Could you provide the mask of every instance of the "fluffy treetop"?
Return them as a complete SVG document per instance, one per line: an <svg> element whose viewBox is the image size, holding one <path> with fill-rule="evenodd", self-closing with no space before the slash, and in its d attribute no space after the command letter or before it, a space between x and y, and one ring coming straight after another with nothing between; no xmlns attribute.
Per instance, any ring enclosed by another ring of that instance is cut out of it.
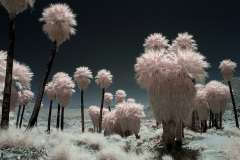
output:
<svg viewBox="0 0 240 160"><path fill-rule="evenodd" d="M63 4L57 3L59 4L50 4L50 6L49 7L44 9L42 14L42 18L39 19L39 20L44 22L43 29L44 31L53 42L56 41L58 46L59 46L66 40L70 38L70 35L74 35L76 31L73 27L77 25L76 19L76 15L75 15L67 4Z"/></svg>
<svg viewBox="0 0 240 160"><path fill-rule="evenodd" d="M97 76L94 78L96 78L95 82L100 85L101 88L107 88L112 82L112 77L113 77L110 72L110 71L105 70L107 69L103 69L99 71L98 70Z"/></svg>
<svg viewBox="0 0 240 160"><path fill-rule="evenodd" d="M196 84L195 86L197 90L198 91L203 90L205 87L205 85L201 84Z"/></svg>
<svg viewBox="0 0 240 160"><path fill-rule="evenodd" d="M125 97L127 96L124 90L117 90L115 96L116 103L120 103L124 102Z"/></svg>
<svg viewBox="0 0 240 160"><path fill-rule="evenodd" d="M160 33L155 33L150 35L145 39L145 43L143 45L145 49L146 50L150 50L159 51L167 48L168 47L169 47L168 41L165 36L164 36Z"/></svg>
<svg viewBox="0 0 240 160"><path fill-rule="evenodd" d="M111 103L111 102L113 98L113 95L111 93L107 92L104 94L104 101L109 107Z"/></svg>
<svg viewBox="0 0 240 160"><path fill-rule="evenodd" d="M51 100L55 100L56 98L56 94L55 87L53 82L51 82L47 83L47 85L45 87L45 92L46 92L49 99Z"/></svg>
<svg viewBox="0 0 240 160"><path fill-rule="evenodd" d="M6 67L6 63L7 53L6 51L0 51L0 83L4 83L5 79L5 74L6 70L5 72Z"/></svg>
<svg viewBox="0 0 240 160"><path fill-rule="evenodd" d="M20 89L30 89L30 83L32 79L33 75L33 74L30 68L26 65L22 63L22 64L16 61L14 61L13 64L13 68L12 72L13 82L15 82L15 85Z"/></svg>
<svg viewBox="0 0 240 160"><path fill-rule="evenodd" d="M28 90L22 90L24 91L20 91L19 94L19 100L18 100L20 105L26 105L30 102L29 101L33 99L34 95L34 93L32 91Z"/></svg>
<svg viewBox="0 0 240 160"><path fill-rule="evenodd" d="M232 60L224 60L221 62L220 63L219 69L220 68L224 78L224 80L229 81L231 81L233 77L233 72L234 74L235 69L237 66L237 64L236 63L231 61Z"/></svg>
<svg viewBox="0 0 240 160"><path fill-rule="evenodd" d="M70 101L72 95L75 91L74 89L75 85L71 77L67 74L63 72L61 72L54 75L53 82L55 87L54 87L56 92L56 96L58 103L62 106L66 107Z"/></svg>
<svg viewBox="0 0 240 160"><path fill-rule="evenodd" d="M88 86L89 85L91 81L90 79L93 78L92 73L89 69L88 67L79 67L77 68L76 69L76 70L74 74L74 81L76 81L79 88L81 90L85 91Z"/></svg>
<svg viewBox="0 0 240 160"><path fill-rule="evenodd" d="M171 50L175 51L180 50L190 50L194 51L197 50L197 45L194 39L192 38L194 37L186 32L184 33L179 33L177 38L172 42Z"/></svg>
<svg viewBox="0 0 240 160"><path fill-rule="evenodd" d="M128 98L127 101L127 103L135 103L136 102L135 99L132 98Z"/></svg>
<svg viewBox="0 0 240 160"><path fill-rule="evenodd" d="M224 84L218 81L214 80L213 80L211 81L207 84L206 85L205 90L207 97L210 101L213 100L222 100L220 99L225 98L230 95L229 87Z"/></svg>
<svg viewBox="0 0 240 160"><path fill-rule="evenodd" d="M14 17L18 14L22 12L27 9L28 6L33 7L33 6L35 2L35 0L0 0L0 2L12 17Z"/></svg>

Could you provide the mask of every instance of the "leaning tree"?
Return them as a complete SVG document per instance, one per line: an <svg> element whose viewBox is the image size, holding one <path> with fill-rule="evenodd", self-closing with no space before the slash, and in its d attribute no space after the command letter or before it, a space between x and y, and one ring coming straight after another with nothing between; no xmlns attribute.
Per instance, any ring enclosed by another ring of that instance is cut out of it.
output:
<svg viewBox="0 0 240 160"><path fill-rule="evenodd" d="M81 110L82 126L82 132L86 131L85 130L84 123L84 101L83 99L84 93L91 81L90 79L93 78L92 73L89 69L88 67L78 67L74 73L74 79L77 83L79 90L80 88L81 94Z"/></svg>
<svg viewBox="0 0 240 160"><path fill-rule="evenodd" d="M236 108L234 96L232 90L231 81L233 77L233 74L237 65L236 63L231 61L232 60L223 60L220 64L219 68L220 68L223 75L224 80L228 83L231 96L233 107L235 118L236 127L239 128L238 118Z"/></svg>
<svg viewBox="0 0 240 160"><path fill-rule="evenodd" d="M4 91L2 107L2 120L1 124L2 128L7 129L9 126L9 113L10 109L11 93L12 78L13 60L14 54L15 34L15 25L16 15L17 15L22 12L28 8L28 6L33 7L35 0L0 0L0 2L4 8L8 11L9 15L9 27L8 52L6 70Z"/></svg>
<svg viewBox="0 0 240 160"><path fill-rule="evenodd" d="M49 38L53 43L52 51L48 62L46 68L42 81L39 88L33 112L29 121L28 128L28 129L32 128L37 120L38 114L39 112L44 90L53 62L55 56L60 45L65 41L70 38L70 35L74 35L76 31L73 27L77 25L77 23L75 19L77 15L75 15L67 4L61 4L57 3L59 4L52 4L47 8L45 8L42 14L42 18L40 18L40 21L45 23L43 26L43 31L47 34Z"/></svg>
<svg viewBox="0 0 240 160"><path fill-rule="evenodd" d="M99 133L101 133L102 123L102 116L103 108L104 98L105 90L112 82L112 77L113 77L110 72L110 71L105 70L107 69L103 69L99 71L98 71L95 82L100 85L100 86L102 89L102 95L101 104L100 111L99 126Z"/></svg>

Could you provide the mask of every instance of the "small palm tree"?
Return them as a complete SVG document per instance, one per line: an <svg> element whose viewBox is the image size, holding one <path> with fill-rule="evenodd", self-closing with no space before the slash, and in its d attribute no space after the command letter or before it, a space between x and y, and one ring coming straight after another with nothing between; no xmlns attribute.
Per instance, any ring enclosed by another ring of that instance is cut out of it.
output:
<svg viewBox="0 0 240 160"><path fill-rule="evenodd" d="M117 90L115 96L116 104L123 103L125 101L125 97L127 96L124 90Z"/></svg>
<svg viewBox="0 0 240 160"><path fill-rule="evenodd" d="M101 133L102 119L103 106L104 100L105 89L112 83L112 77L113 77L110 72L110 71L105 70L107 69L103 69L99 71L98 71L95 82L100 85L100 86L102 89L102 95L101 104L100 111L99 126L99 133Z"/></svg>
<svg viewBox="0 0 240 160"><path fill-rule="evenodd" d="M232 81L234 71L237 66L237 64L236 63L231 61L232 60L223 60L220 64L219 68L220 68L223 75L224 80L228 83L231 96L233 107L235 118L236 127L239 128L238 118L236 108L234 96L232 92L231 79Z"/></svg>
<svg viewBox="0 0 240 160"><path fill-rule="evenodd" d="M74 74L74 81L76 81L79 88L81 92L81 110L82 126L82 132L86 131L85 130L84 123L84 103L83 98L84 92L87 88L91 81L90 80L92 77L93 79L92 73L89 69L88 67L79 67L77 68L76 69L76 70Z"/></svg>
<svg viewBox="0 0 240 160"><path fill-rule="evenodd" d="M20 121L19 128L21 128L22 124L23 117L26 104L27 106L31 99L32 100L34 96L34 93L29 90L24 90L20 92L19 104L22 105L23 105L23 107Z"/></svg>
<svg viewBox="0 0 240 160"><path fill-rule="evenodd" d="M47 132L50 133L51 119L52 108L52 104L53 100L57 99L56 98L56 94L54 84L53 82L49 82L45 87L45 92L46 92L49 99L50 99L50 103L49 112L48 121Z"/></svg>
<svg viewBox="0 0 240 160"><path fill-rule="evenodd" d="M60 76L53 80L55 86L56 94L56 98L58 102L62 107L61 118L61 129L63 132L64 126L64 109L69 103L71 99L72 94L76 91L73 89L75 86L74 81L73 83L72 78L67 75L68 76L63 75L65 76Z"/></svg>
<svg viewBox="0 0 240 160"><path fill-rule="evenodd" d="M43 28L44 32L48 35L49 39L53 42L53 46L52 50L42 81L40 86L39 89L36 101L33 112L29 121L28 128L28 129L33 127L37 119L40 108L40 106L42 99L44 90L53 62L55 56L58 48L63 42L70 38L70 35L74 35L76 31L73 27L77 24L75 19L76 15L72 13L72 11L67 4L52 4L47 8L45 8L42 14L43 18L40 18L40 21L44 22Z"/></svg>
<svg viewBox="0 0 240 160"><path fill-rule="evenodd" d="M4 8L8 11L9 15L9 38L7 62L5 73L5 82L3 99L2 110L2 120L1 124L2 128L7 129L9 126L9 118L10 104L11 98L10 100L11 91L12 79L13 61L14 53L15 33L15 25L16 15L17 15L22 12L28 8L28 6L33 7L35 1L33 0L0 0L0 2Z"/></svg>
<svg viewBox="0 0 240 160"><path fill-rule="evenodd" d="M107 106L109 109L110 112L111 110L110 105L112 101L113 97L114 96L110 93L108 92L104 94L104 101Z"/></svg>

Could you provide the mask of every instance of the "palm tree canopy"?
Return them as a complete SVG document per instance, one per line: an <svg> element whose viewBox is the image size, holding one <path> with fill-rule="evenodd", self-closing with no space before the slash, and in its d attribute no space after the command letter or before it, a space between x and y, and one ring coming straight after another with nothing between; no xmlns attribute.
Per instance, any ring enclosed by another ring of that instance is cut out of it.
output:
<svg viewBox="0 0 240 160"><path fill-rule="evenodd" d="M165 35L164 37L161 33L155 33L150 35L145 39L145 43L143 45L145 49L145 50L149 50L160 51L160 50L168 48L169 46L168 42L170 42L166 39Z"/></svg>
<svg viewBox="0 0 240 160"><path fill-rule="evenodd" d="M224 80L229 81L231 81L233 77L233 73L235 72L235 67L236 69L237 65L236 63L231 61L232 60L222 60L224 61L220 62L219 68L220 68L224 78Z"/></svg>
<svg viewBox="0 0 240 160"><path fill-rule="evenodd" d="M112 83L112 79L113 75L112 77L111 72L106 70L107 69L103 69L99 71L98 70L97 76L94 78L96 78L95 82L100 85L101 88L106 88Z"/></svg>
<svg viewBox="0 0 240 160"><path fill-rule="evenodd" d="M120 103L124 102L126 96L127 96L125 91L123 90L117 90L115 96L116 103Z"/></svg>
<svg viewBox="0 0 240 160"><path fill-rule="evenodd" d="M19 100L18 100L20 105L27 105L30 101L31 100L33 99L34 95L34 93L32 91L28 90L22 90L24 91L20 91L19 94Z"/></svg>
<svg viewBox="0 0 240 160"><path fill-rule="evenodd" d="M79 88L81 90L85 91L88 86L89 85L91 81L90 79L93 78L92 73L89 69L88 67L79 67L77 68L76 69L76 70L74 74L74 81L76 81Z"/></svg>
<svg viewBox="0 0 240 160"><path fill-rule="evenodd" d="M76 31L73 27L77 25L76 19L76 15L75 15L67 4L63 3L64 4L58 3L56 4L50 4L50 6L49 7L44 9L42 14L42 18L38 19L46 24L43 25L43 29L44 31L53 42L56 41L58 46L59 46L66 40L70 38L70 35L75 35Z"/></svg>
<svg viewBox="0 0 240 160"><path fill-rule="evenodd" d="M45 92L46 92L49 99L51 100L55 100L56 99L56 95L54 83L52 82L51 82L47 83L47 85L45 87Z"/></svg>
<svg viewBox="0 0 240 160"><path fill-rule="evenodd" d="M132 98L128 98L127 101L127 103L135 103L136 102L135 99Z"/></svg>
<svg viewBox="0 0 240 160"><path fill-rule="evenodd" d="M29 5L32 8L35 2L35 0L0 0L0 2L3 6L8 12L11 16L15 16L20 13L27 9Z"/></svg>
<svg viewBox="0 0 240 160"><path fill-rule="evenodd" d="M104 94L104 101L109 107L112 101L113 97L113 95L111 93L107 92Z"/></svg>

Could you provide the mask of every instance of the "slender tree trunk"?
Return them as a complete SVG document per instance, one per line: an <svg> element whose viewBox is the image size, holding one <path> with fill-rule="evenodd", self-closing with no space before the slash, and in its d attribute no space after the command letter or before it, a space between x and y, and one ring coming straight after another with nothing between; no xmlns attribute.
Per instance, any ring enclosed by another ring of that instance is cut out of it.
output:
<svg viewBox="0 0 240 160"><path fill-rule="evenodd" d="M64 106L62 106L61 119L61 131L63 131L64 127Z"/></svg>
<svg viewBox="0 0 240 160"><path fill-rule="evenodd" d="M49 114L48 119L48 123L47 132L50 133L51 117L52 107L52 99L50 102Z"/></svg>
<svg viewBox="0 0 240 160"><path fill-rule="evenodd" d="M60 117L60 110L61 108L59 103L58 104L57 118L57 123L56 128L59 129L59 125Z"/></svg>
<svg viewBox="0 0 240 160"><path fill-rule="evenodd" d="M8 51L6 68L5 81L4 91L3 93L2 112L1 128L4 129L8 129L9 125L9 116L10 108L11 94L12 76L13 61L14 53L15 34L14 32L15 28L15 16L11 16L10 14L9 21L9 32L8 47Z"/></svg>
<svg viewBox="0 0 240 160"><path fill-rule="evenodd" d="M209 120L209 128L212 128L212 113L210 109L210 113L209 117L210 115Z"/></svg>
<svg viewBox="0 0 240 160"><path fill-rule="evenodd" d="M16 124L16 128L18 128L19 118L20 117L21 105L19 105L18 113L17 118Z"/></svg>
<svg viewBox="0 0 240 160"><path fill-rule="evenodd" d="M102 129L101 131L102 127L101 129L102 123L102 116L103 106L104 100L105 88L103 88L102 91L102 96L101 105L100 112L99 125L99 133L101 133Z"/></svg>
<svg viewBox="0 0 240 160"><path fill-rule="evenodd" d="M222 111L220 111L220 130L222 127Z"/></svg>
<svg viewBox="0 0 240 160"><path fill-rule="evenodd" d="M85 130L85 126L84 128L85 125L84 120L84 102L83 95L84 97L84 92L85 91L81 90L81 111L82 125L82 132L86 131Z"/></svg>
<svg viewBox="0 0 240 160"><path fill-rule="evenodd" d="M234 97L232 91L231 83L229 80L228 83L230 91L232 101L234 112L235 117L236 127L239 128L238 118L236 108Z"/></svg>
<svg viewBox="0 0 240 160"><path fill-rule="evenodd" d="M192 114L192 130L195 131L195 111L193 111Z"/></svg>
<svg viewBox="0 0 240 160"><path fill-rule="evenodd" d="M184 138L184 123L182 121L182 138Z"/></svg>
<svg viewBox="0 0 240 160"><path fill-rule="evenodd" d="M108 107L110 112L111 112L111 109L109 105Z"/></svg>
<svg viewBox="0 0 240 160"><path fill-rule="evenodd" d="M31 129L34 125L37 120L37 119L40 109L41 104L44 91L45 86L47 82L48 77L50 73L54 58L56 54L57 50L57 43L55 40L53 43L52 51L48 62L46 68L46 70L43 77L41 84L39 88L37 97L36 102L34 108L34 109L30 118L29 123L27 129Z"/></svg>
<svg viewBox="0 0 240 160"><path fill-rule="evenodd" d="M22 124L23 117L25 108L25 105L23 105L23 108L20 121L19 128L21 128Z"/></svg>

